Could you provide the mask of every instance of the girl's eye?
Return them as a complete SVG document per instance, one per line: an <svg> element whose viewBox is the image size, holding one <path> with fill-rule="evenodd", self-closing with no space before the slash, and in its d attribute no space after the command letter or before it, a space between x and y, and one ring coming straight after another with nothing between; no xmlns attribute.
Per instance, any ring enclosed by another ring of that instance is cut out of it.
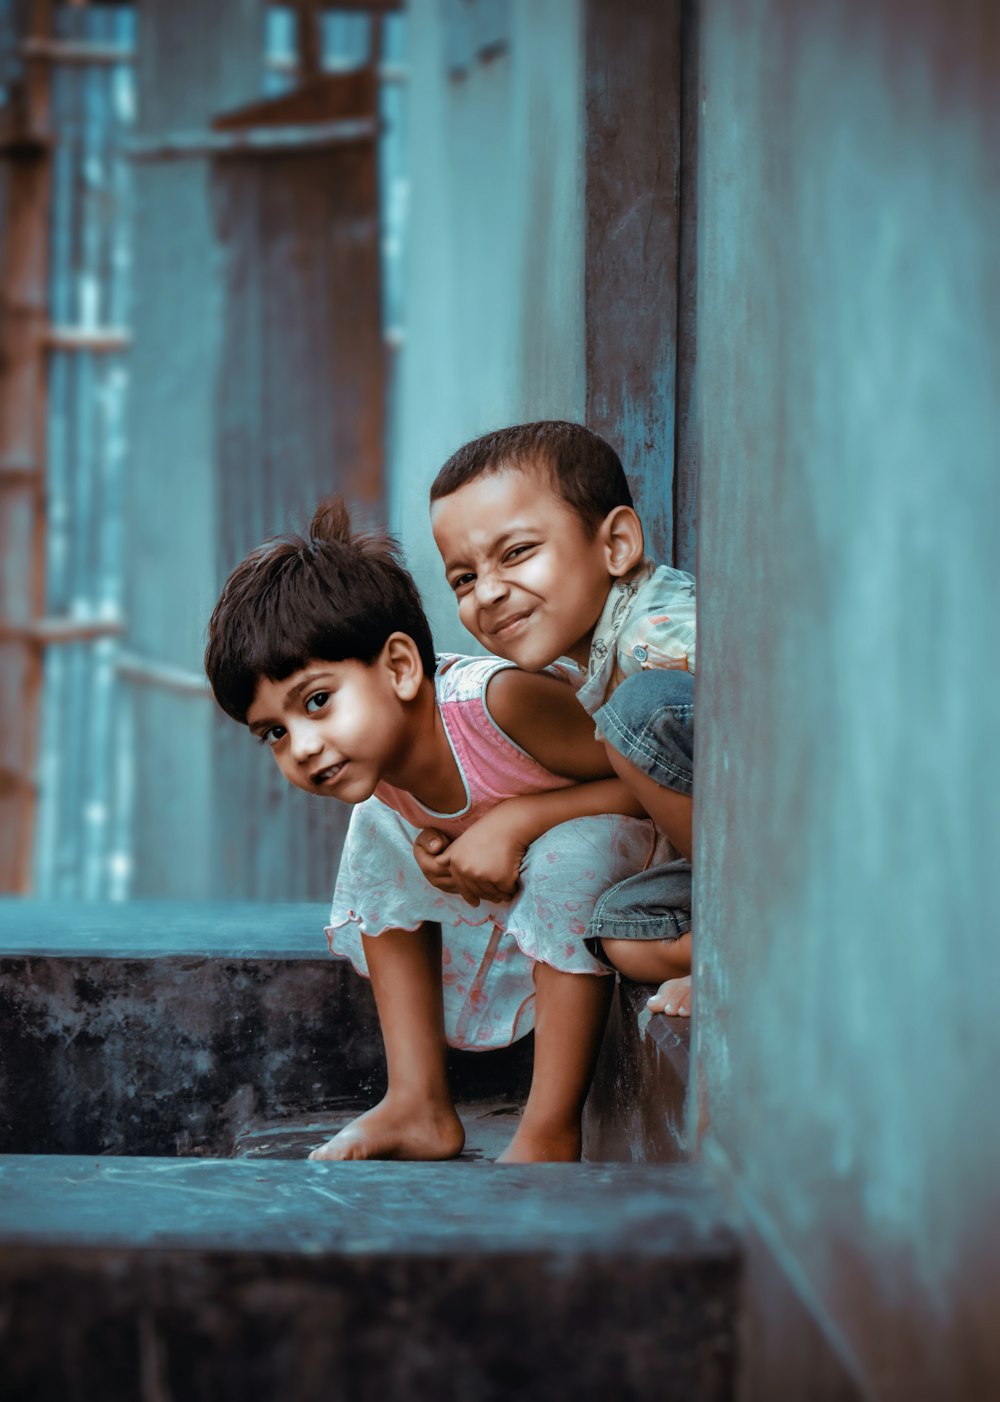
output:
<svg viewBox="0 0 1000 1402"><path fill-rule="evenodd" d="M273 748L285 734L285 729L280 726L274 726L259 734L258 739L261 744L266 745Z"/></svg>
<svg viewBox="0 0 1000 1402"><path fill-rule="evenodd" d="M321 710L329 698L329 693L323 691L319 691L309 696L305 703L305 709L307 713L315 713Z"/></svg>

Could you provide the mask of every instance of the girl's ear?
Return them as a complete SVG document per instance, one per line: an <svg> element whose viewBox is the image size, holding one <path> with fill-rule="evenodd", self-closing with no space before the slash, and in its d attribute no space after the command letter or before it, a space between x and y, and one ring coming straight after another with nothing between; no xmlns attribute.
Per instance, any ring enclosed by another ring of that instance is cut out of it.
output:
<svg viewBox="0 0 1000 1402"><path fill-rule="evenodd" d="M400 700L407 701L414 700L425 677L424 669L417 645L409 635L396 631L386 640L380 660L388 670L395 693Z"/></svg>
<svg viewBox="0 0 1000 1402"><path fill-rule="evenodd" d="M605 549L608 572L615 578L625 577L642 559L644 552L644 541L641 523L635 509L625 506L618 506L611 511L602 523L599 530Z"/></svg>

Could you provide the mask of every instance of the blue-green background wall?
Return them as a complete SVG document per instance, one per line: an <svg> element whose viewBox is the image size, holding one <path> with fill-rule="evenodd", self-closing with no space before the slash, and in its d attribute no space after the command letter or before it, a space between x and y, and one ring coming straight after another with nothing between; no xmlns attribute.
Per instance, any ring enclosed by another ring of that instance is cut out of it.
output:
<svg viewBox="0 0 1000 1402"><path fill-rule="evenodd" d="M697 971L697 1098L707 1152L730 1167L754 1217L870 1396L975 1398L998 1372L997 1312L1000 1199L998 858L1000 765L998 389L1000 385L997 8L971 0L801 4L791 0L721 0L702 9L698 261L698 435L701 466Z"/></svg>

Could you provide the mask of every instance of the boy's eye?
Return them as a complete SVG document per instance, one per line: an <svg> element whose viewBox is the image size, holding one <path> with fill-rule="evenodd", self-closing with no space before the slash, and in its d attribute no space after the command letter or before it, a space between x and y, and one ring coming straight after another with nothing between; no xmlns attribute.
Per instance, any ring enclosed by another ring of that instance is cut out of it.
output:
<svg viewBox="0 0 1000 1402"><path fill-rule="evenodd" d="M525 543L513 547L506 552L504 556L504 563L515 559L534 548L533 543Z"/></svg>
<svg viewBox="0 0 1000 1402"><path fill-rule="evenodd" d="M471 573L465 573L452 579L451 586L456 593L461 593L465 592L471 587L474 582L475 576Z"/></svg>
<svg viewBox="0 0 1000 1402"><path fill-rule="evenodd" d="M318 691L308 697L305 703L305 709L307 713L315 713L322 709L329 698L329 693L325 691Z"/></svg>
<svg viewBox="0 0 1000 1402"><path fill-rule="evenodd" d="M267 730L260 733L257 738L261 744L274 747L286 732L283 726L272 726Z"/></svg>

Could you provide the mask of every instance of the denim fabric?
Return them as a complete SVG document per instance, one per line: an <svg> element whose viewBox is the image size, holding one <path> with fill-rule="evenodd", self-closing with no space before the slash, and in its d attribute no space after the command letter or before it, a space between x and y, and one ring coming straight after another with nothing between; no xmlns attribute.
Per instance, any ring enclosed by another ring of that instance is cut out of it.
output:
<svg viewBox="0 0 1000 1402"><path fill-rule="evenodd" d="M664 787L690 795L693 787L693 675L683 671L651 669L626 678L594 716L599 732L613 748ZM653 866L614 885L598 899L587 933L589 939L674 940L691 929L691 865L687 860L679 859Z"/></svg>
<svg viewBox="0 0 1000 1402"><path fill-rule="evenodd" d="M587 932L588 941L600 938L647 941L676 939L691 929L691 864L683 858L648 868L610 887L597 901Z"/></svg>
<svg viewBox="0 0 1000 1402"><path fill-rule="evenodd" d="M693 787L693 675L685 671L653 669L640 672L626 678L593 717L598 731L612 747L662 786L689 795Z"/></svg>

